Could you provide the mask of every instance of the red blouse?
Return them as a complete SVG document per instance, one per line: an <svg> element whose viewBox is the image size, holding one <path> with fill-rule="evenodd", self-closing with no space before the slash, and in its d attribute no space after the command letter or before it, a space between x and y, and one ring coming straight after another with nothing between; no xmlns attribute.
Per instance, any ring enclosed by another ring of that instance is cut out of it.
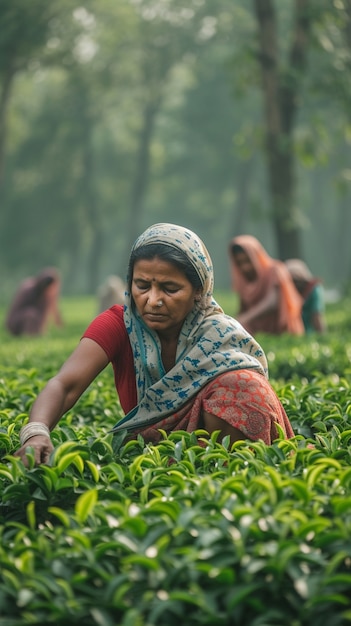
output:
<svg viewBox="0 0 351 626"><path fill-rule="evenodd" d="M83 334L84 337L94 340L105 352L113 367L114 373L115 384L121 405L126 414L137 405L137 400L133 355L123 317L123 305L115 305L98 315L91 323Z"/></svg>

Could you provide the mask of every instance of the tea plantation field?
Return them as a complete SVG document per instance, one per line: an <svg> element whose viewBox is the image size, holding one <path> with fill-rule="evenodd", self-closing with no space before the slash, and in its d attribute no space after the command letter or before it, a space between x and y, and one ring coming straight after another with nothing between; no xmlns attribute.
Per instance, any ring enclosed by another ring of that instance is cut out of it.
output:
<svg viewBox="0 0 351 626"><path fill-rule="evenodd" d="M56 447L49 465L35 467L30 452L28 469L12 454L18 446L18 433L38 392L74 348L87 324L97 312L94 298L67 298L62 301L65 329L50 329L45 338L13 339L3 329L4 309L0 309L0 626L47 625L64 626L301 626L346 626L351 624L351 299L327 306L328 334L301 338L257 336L268 357L271 381L285 407L296 434L289 442L279 438L271 447L260 443L237 442L231 449L228 440L201 431L191 434L180 431L167 436L157 446L145 445L141 437L126 443L121 435L113 437L108 431L122 414L109 367L90 387L73 410L67 413L51 435ZM236 311L232 294L218 293L216 298L230 315Z"/></svg>

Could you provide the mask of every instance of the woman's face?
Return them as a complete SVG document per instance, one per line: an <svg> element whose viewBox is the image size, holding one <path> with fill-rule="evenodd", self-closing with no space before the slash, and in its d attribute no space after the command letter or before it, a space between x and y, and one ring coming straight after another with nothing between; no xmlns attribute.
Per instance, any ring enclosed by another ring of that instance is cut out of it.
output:
<svg viewBox="0 0 351 626"><path fill-rule="evenodd" d="M131 292L137 311L147 326L160 334L177 336L188 313L192 310L196 296L200 295L200 290L194 288L183 272L170 262L155 257L151 260L147 259L137 260L134 265Z"/></svg>
<svg viewBox="0 0 351 626"><path fill-rule="evenodd" d="M246 252L242 251L234 252L234 260L236 265L239 270L243 275L247 281L251 282L257 279L257 274L255 269L249 257Z"/></svg>

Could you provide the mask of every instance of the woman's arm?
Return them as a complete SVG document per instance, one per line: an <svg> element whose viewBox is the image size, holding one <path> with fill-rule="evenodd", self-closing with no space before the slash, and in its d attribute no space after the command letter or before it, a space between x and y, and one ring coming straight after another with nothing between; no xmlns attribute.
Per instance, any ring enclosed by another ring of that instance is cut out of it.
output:
<svg viewBox="0 0 351 626"><path fill-rule="evenodd" d="M51 317L55 325L59 327L63 327L63 320L59 306L60 282L55 282L47 288L46 294L46 298L47 306L45 318L45 326Z"/></svg>
<svg viewBox="0 0 351 626"><path fill-rule="evenodd" d="M109 360L104 350L94 341L84 337L77 347L54 377L50 379L33 404L30 413L29 423L21 431L22 439L26 439L14 455L19 456L26 462L25 450L30 444L34 449L36 464L47 462L53 447L50 440L49 433L55 426L63 415L74 405L82 394L96 377L107 365Z"/></svg>
<svg viewBox="0 0 351 626"><path fill-rule="evenodd" d="M279 286L275 285L260 301L245 311L237 316L237 320L244 326L249 323L267 313L273 311L277 309L279 304Z"/></svg>

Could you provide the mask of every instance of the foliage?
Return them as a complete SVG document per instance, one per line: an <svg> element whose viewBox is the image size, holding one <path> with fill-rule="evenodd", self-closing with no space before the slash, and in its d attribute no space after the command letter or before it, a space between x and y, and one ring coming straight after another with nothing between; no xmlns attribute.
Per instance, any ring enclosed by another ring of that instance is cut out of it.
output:
<svg viewBox="0 0 351 626"><path fill-rule="evenodd" d="M60 267L65 293L91 293L109 273L123 274L130 238L152 222L177 220L200 233L208 245L215 264L218 285L224 289L230 284L225 251L229 239L238 231L256 234L274 257L277 252L263 151L265 129L261 113L261 93L258 75L258 36L252 3L245 0L189 0L185 6L177 0L114 0L86 1L83 6L74 0L0 0L0 13L3 26L0 36L0 169L3 173L1 190L0 237L1 299L9 299L18 281L48 264ZM348 244L350 173L349 86L350 51L343 38L349 24L345 2L310 2L314 47L301 92L294 102L300 107L293 142L299 165L296 174L297 197L292 219L302 231L304 243L303 257L325 282L343 288L348 279L350 261ZM296 77L286 72L294 1L269 2L277 8L279 63L285 77L284 85ZM337 248L338 255L323 254Z"/></svg>
<svg viewBox="0 0 351 626"><path fill-rule="evenodd" d="M345 626L351 622L350 588L351 582L351 377L337 343L338 333L346 346L349 341L348 301L328 310L329 333L323 340L323 347L335 345L328 359L321 348L314 362L313 373L284 380L280 375L285 362L293 360L294 344L289 337L280 337L275 356L276 378L271 378L291 420L296 436L290 440L278 439L272 446L242 441L230 447L228 438L220 439L218 431L209 437L206 431L165 433L159 445L146 445L141 437L127 441L122 434L114 437L108 431L122 413L116 398L111 371L105 370L51 434L55 447L49 464L35 467L29 445L27 469L13 453L18 446L18 433L38 392L74 346L93 307L93 301L64 301L66 328L50 331L46 338L19 340L2 335L0 385L0 626L46 625L125 626L201 625L298 626ZM311 364L310 343L301 344L294 348ZM319 373L318 369L326 359L333 362L334 374ZM217 294L223 304L230 294ZM273 338L262 337L262 343L273 343Z"/></svg>

